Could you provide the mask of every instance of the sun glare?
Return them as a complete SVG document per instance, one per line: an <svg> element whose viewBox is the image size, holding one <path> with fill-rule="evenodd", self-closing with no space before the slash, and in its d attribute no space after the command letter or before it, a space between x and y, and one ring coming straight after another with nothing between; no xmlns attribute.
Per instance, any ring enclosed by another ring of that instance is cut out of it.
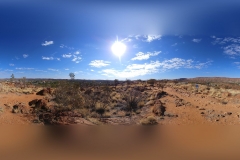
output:
<svg viewBox="0 0 240 160"><path fill-rule="evenodd" d="M114 54L120 58L125 52L126 50L126 45L118 41L117 41L112 45L111 49Z"/></svg>

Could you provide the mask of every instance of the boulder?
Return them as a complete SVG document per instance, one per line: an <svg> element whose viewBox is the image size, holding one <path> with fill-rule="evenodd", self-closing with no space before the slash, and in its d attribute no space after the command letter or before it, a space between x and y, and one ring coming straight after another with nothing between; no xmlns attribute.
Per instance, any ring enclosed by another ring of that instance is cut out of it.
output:
<svg viewBox="0 0 240 160"><path fill-rule="evenodd" d="M40 91L36 93L36 95L40 95L44 96L48 94L52 94L52 89L50 88L46 88L44 89L43 89Z"/></svg>
<svg viewBox="0 0 240 160"><path fill-rule="evenodd" d="M12 113L18 113L27 114L28 112L27 108L25 108L27 107L22 104L20 102L19 104L15 104L12 109Z"/></svg>
<svg viewBox="0 0 240 160"><path fill-rule="evenodd" d="M33 100L28 103L29 105L30 106L35 105L37 103L38 99L35 99Z"/></svg>
<svg viewBox="0 0 240 160"><path fill-rule="evenodd" d="M152 109L152 113L153 113L158 116L163 116L165 111L166 111L166 107L161 104L155 104Z"/></svg>

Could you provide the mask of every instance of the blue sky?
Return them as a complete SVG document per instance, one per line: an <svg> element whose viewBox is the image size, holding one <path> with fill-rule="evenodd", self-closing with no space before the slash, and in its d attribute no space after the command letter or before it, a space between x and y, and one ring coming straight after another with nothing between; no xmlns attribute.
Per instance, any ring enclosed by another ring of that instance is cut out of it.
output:
<svg viewBox="0 0 240 160"><path fill-rule="evenodd" d="M69 78L69 72L75 73L77 79L144 79L165 79L220 76L221 77L239 77L240 61L240 22L239 18L240 12L240 1L234 0L213 0L210 2L206 0L199 1L181 0L183 1L149 0L134 0L130 1L122 0L117 0L113 1L105 0L100 1L94 0L83 0L79 1L75 0L37 0L33 1L27 0L0 0L0 78L10 78L12 72L17 79L22 77L33 78ZM127 48L120 62L118 57L112 53L111 46L116 40L117 35L119 41L125 44Z"/></svg>

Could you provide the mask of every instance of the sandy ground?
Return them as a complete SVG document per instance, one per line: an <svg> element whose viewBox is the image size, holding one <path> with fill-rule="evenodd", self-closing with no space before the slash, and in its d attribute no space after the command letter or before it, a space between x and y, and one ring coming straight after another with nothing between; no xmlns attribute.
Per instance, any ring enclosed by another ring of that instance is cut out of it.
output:
<svg viewBox="0 0 240 160"><path fill-rule="evenodd" d="M156 116L159 124L157 127L136 127L120 126L116 127L112 125L100 127L78 127L78 125L64 126L59 128L51 127L40 127L33 123L21 113L16 114L12 113L12 105L20 103L28 106L28 102L34 99L43 99L44 96L36 95L36 91L32 94L3 92L0 93L0 126L6 125L0 136L0 156L4 159L44 159L82 159L145 159L149 158L154 159L239 159L240 130L235 125L239 124L240 107L238 100L240 97L237 90L234 95L228 96L216 96L212 94L203 94L203 92L196 93L192 90L188 91L175 86L169 86L164 88L167 95L159 99L165 103L166 111L164 116ZM141 114L132 116L138 121L141 118L148 115L152 115L151 111L152 105L142 107ZM183 99L185 105L176 107L175 99ZM146 91L150 93L159 92L158 87L153 87ZM122 117L127 121L129 117ZM225 104L221 103L224 101L228 102Z"/></svg>
<svg viewBox="0 0 240 160"><path fill-rule="evenodd" d="M3 108L3 112L1 113L0 114L0 124L8 124L12 125L25 124L31 124L33 123L29 121L28 118L21 114L13 114L12 111L12 106L20 103L25 105L28 106L28 102L34 99L41 99L44 97L35 94L31 94L27 95L22 93L0 93L0 107Z"/></svg>

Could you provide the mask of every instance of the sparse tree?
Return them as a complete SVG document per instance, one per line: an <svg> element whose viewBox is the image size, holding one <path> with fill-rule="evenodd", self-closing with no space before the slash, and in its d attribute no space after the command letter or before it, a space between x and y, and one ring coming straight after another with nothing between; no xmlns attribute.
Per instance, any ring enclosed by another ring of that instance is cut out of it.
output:
<svg viewBox="0 0 240 160"><path fill-rule="evenodd" d="M156 84L156 79L150 79L146 82L152 86L154 86L155 82Z"/></svg>
<svg viewBox="0 0 240 160"><path fill-rule="evenodd" d="M141 100L142 102L143 95L141 94L142 93L136 90L132 89L129 91L121 93L123 100L125 100L126 104L126 110L130 112L130 120L132 116L132 113L138 109L138 104Z"/></svg>
<svg viewBox="0 0 240 160"><path fill-rule="evenodd" d="M131 84L131 80L130 79L126 79L127 86L129 86Z"/></svg>
<svg viewBox="0 0 240 160"><path fill-rule="evenodd" d="M75 74L71 72L70 74L69 72L69 75L72 80L75 79Z"/></svg>
<svg viewBox="0 0 240 160"><path fill-rule="evenodd" d="M23 77L23 81L22 79L23 83L25 89L26 86L26 77Z"/></svg>
<svg viewBox="0 0 240 160"><path fill-rule="evenodd" d="M119 80L117 79L116 79L114 81L115 90L117 88L115 87L119 84Z"/></svg>
<svg viewBox="0 0 240 160"><path fill-rule="evenodd" d="M14 78L15 78L13 73L11 76L11 82L13 82Z"/></svg>

